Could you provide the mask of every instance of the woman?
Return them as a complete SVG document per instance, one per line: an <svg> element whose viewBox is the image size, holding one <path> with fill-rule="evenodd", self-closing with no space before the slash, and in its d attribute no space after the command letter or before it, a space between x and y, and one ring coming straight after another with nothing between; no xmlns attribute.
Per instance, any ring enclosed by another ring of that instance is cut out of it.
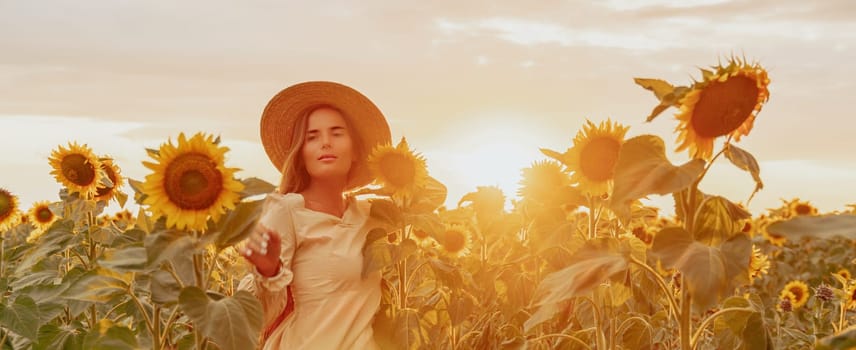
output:
<svg viewBox="0 0 856 350"><path fill-rule="evenodd" d="M307 82L288 87L272 98L264 110L261 121L261 139L269 158L281 170L282 178L278 190L267 197L256 228L244 242L243 255L254 267L253 272L242 280L239 289L251 290L259 299L264 311L264 349L378 349L372 333L372 321L381 299L380 272L375 272L362 279L362 248L371 225L368 202L343 195L348 191L368 184L373 180L365 162L374 145L391 142L389 128L383 115L373 103L357 91L341 84L329 82Z"/></svg>

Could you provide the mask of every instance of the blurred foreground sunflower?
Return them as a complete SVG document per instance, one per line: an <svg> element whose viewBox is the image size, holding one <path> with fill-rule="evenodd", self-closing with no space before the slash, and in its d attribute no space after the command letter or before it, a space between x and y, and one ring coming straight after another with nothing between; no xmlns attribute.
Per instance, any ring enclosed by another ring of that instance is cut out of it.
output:
<svg viewBox="0 0 856 350"><path fill-rule="evenodd" d="M112 186L107 186L99 187L95 196L95 200L99 200L108 201L121 193L121 188L124 184L124 179L118 166L113 163L113 158L100 158L101 164L101 168L112 184Z"/></svg>
<svg viewBox="0 0 856 350"><path fill-rule="evenodd" d="M213 136L198 133L188 139L181 132L176 146L170 141L161 145L158 151L149 154L156 162L142 162L145 166L153 171L146 179L140 190L146 195L143 204L148 206L155 220L162 216L167 218L167 227L175 227L179 229L198 230L206 230L208 217L216 221L228 209L234 209L239 199L239 192L245 188L242 183L234 179L234 173L240 169L224 167L224 155L229 149L218 145Z"/></svg>
<svg viewBox="0 0 856 350"><path fill-rule="evenodd" d="M611 192L614 169L617 162L620 150L624 142L625 134L629 128L608 120L597 125L587 120L583 128L578 132L573 141L573 147L566 152L565 164L572 173L571 183L578 183L581 190L586 193L597 196Z"/></svg>
<svg viewBox="0 0 856 350"><path fill-rule="evenodd" d="M472 233L463 225L454 224L447 226L444 233L442 242L439 242L442 249L447 255L454 257L460 257L469 254L472 237Z"/></svg>
<svg viewBox="0 0 856 350"><path fill-rule="evenodd" d="M424 187L428 180L428 176L426 162L422 156L411 151L405 139L404 137L395 148L389 144L376 146L368 158L368 166L370 171L379 183L394 194L404 197L408 197L413 194L416 189Z"/></svg>
<svg viewBox="0 0 856 350"><path fill-rule="evenodd" d="M680 123L676 129L679 133L677 152L688 148L692 157L708 160L712 158L714 138L729 135L736 141L750 132L757 114L769 97L768 85L770 81L766 70L758 64L750 64L737 59L731 59L726 66L719 65L712 67L713 71L703 70L703 80L695 83L679 102L680 110L676 116Z"/></svg>
<svg viewBox="0 0 856 350"><path fill-rule="evenodd" d="M29 222L31 222L34 227L39 230L47 230L54 222L58 220L58 216L50 209L50 203L46 201L35 202L32 208L28 212Z"/></svg>
<svg viewBox="0 0 856 350"><path fill-rule="evenodd" d="M96 196L103 177L102 166L100 161L86 144L79 145L75 142L68 144L69 148L67 149L60 145L57 149L53 150L49 159L49 163L53 169L51 173L56 179L60 183L68 189L69 194L79 193L82 198L91 199Z"/></svg>
<svg viewBox="0 0 856 350"><path fill-rule="evenodd" d="M0 232L3 232L15 225L19 224L19 218L20 214L17 197L7 190L0 187Z"/></svg>
<svg viewBox="0 0 856 350"><path fill-rule="evenodd" d="M755 279L759 278L765 274L767 274L770 268L771 264L767 255L762 253L759 248L757 248L753 243L752 250L752 254L750 255L749 268L749 274L750 284L754 282Z"/></svg>
<svg viewBox="0 0 856 350"><path fill-rule="evenodd" d="M791 304L794 310L798 309L805 305L809 298L809 289L805 282L798 280L793 280L786 284L781 293L780 298L782 298L786 295L789 294L794 297L791 300Z"/></svg>

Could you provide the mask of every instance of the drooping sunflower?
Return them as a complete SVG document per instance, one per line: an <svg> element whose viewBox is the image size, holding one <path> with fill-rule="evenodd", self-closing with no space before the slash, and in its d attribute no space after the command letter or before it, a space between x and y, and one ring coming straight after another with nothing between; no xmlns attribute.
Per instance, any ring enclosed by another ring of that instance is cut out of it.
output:
<svg viewBox="0 0 856 350"><path fill-rule="evenodd" d="M750 64L738 59L730 59L726 66L719 65L712 67L713 71L704 70L703 80L693 84L689 92L679 101L680 109L676 117L680 122L675 131L679 132L677 152L689 148L691 157L711 160L713 152L713 142L717 137L731 135L736 142L751 131L755 118L769 97L768 85L770 81L766 70L758 64Z"/></svg>
<svg viewBox="0 0 856 350"><path fill-rule="evenodd" d="M370 171L380 184L397 195L404 197L412 195L415 190L423 187L427 184L428 178L427 168L425 159L420 155L411 151L404 137L395 148L388 144L375 146L367 162Z"/></svg>
<svg viewBox="0 0 856 350"><path fill-rule="evenodd" d="M573 141L573 146L566 153L565 163L569 170L573 173L571 179L572 183L578 183L581 190L586 193L597 196L610 193L612 188L612 182L614 175L614 169L617 162L620 150L624 142L625 134L629 128L608 120L597 125L587 120L583 128L578 132Z"/></svg>
<svg viewBox="0 0 856 350"><path fill-rule="evenodd" d="M29 221L33 224L36 229L41 230L47 230L59 218L50 208L50 203L46 201L35 202L31 209L28 212Z"/></svg>
<svg viewBox="0 0 856 350"><path fill-rule="evenodd" d="M808 301L810 292L808 287L805 282L798 280L793 280L786 284L781 293L780 297L784 297L788 293L793 296L791 303L794 310L798 309L805 305Z"/></svg>
<svg viewBox="0 0 856 350"><path fill-rule="evenodd" d="M561 189L570 186L571 181L568 173L564 170L559 162L550 160L535 161L531 166L522 170L522 180L518 183L522 186L518 189L518 195L525 200L531 200L541 203L546 203L551 201Z"/></svg>
<svg viewBox="0 0 856 350"><path fill-rule="evenodd" d="M790 202L788 206L791 217L802 216L813 216L818 214L818 209L812 205L809 201L802 201L798 199L794 199L794 200Z"/></svg>
<svg viewBox="0 0 856 350"><path fill-rule="evenodd" d="M142 162L145 166L153 171L143 183L141 191L147 196L142 204L148 205L155 221L162 216L167 217L167 227L175 227L179 229L198 230L206 229L209 216L216 222L227 209L234 209L239 199L239 193L245 186L234 178L234 173L241 169L224 167L224 155L230 149L218 145L213 136L197 133L188 140L182 132L178 138L177 146L170 141L161 145L157 153L151 151L149 155L157 162Z"/></svg>
<svg viewBox="0 0 856 350"><path fill-rule="evenodd" d="M442 242L439 242L442 249L447 255L454 257L460 257L468 254L469 253L472 240L472 234L465 226L456 224L448 225L447 226L444 233Z"/></svg>
<svg viewBox="0 0 856 350"><path fill-rule="evenodd" d="M20 214L18 201L17 197L7 190L0 187L0 232L3 232L15 225L19 224L19 218Z"/></svg>
<svg viewBox="0 0 856 350"><path fill-rule="evenodd" d="M124 179L121 173L121 169L114 163L112 158L106 157L101 159L101 168L110 181L112 182L113 186L109 187L99 187L94 200L99 200L108 201L113 198L119 193L121 192L121 189L124 184Z"/></svg>
<svg viewBox="0 0 856 350"><path fill-rule="evenodd" d="M754 282L754 280L761 277L762 275L767 274L770 268L771 264L767 255L762 253L759 248L757 248L753 243L752 250L752 254L750 255L749 268L749 276L750 284Z"/></svg>
<svg viewBox="0 0 856 350"><path fill-rule="evenodd" d="M80 145L76 142L68 144L69 148L67 149L60 145L57 149L53 150L49 159L49 163L53 169L51 173L56 179L61 184L67 188L70 194L75 193L79 193L81 197L91 199L96 195L102 180L103 174L100 161L86 144Z"/></svg>

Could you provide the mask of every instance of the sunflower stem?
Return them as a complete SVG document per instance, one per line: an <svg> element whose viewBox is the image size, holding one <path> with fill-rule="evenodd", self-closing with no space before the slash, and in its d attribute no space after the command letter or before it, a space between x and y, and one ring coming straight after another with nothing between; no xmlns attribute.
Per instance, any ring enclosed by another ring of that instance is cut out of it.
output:
<svg viewBox="0 0 856 350"><path fill-rule="evenodd" d="M96 243L92 236L92 229L95 224L95 218L92 212L88 210L87 215L88 226L86 231L87 233L87 239L89 244L88 251L88 263L87 270L96 268L95 264L96 248ZM98 323L98 319L96 305L93 303L90 307L90 321L89 319L90 326L90 330L95 328Z"/></svg>
<svg viewBox="0 0 856 350"><path fill-rule="evenodd" d="M591 195L587 195L588 199L589 207L589 211L588 215L589 219L589 239L594 239L596 234L596 229L595 224L596 226L594 203L593 197Z"/></svg>
<svg viewBox="0 0 856 350"><path fill-rule="evenodd" d="M0 276L5 276L5 242L6 240L4 238L0 237ZM0 301L2 301L2 294L0 294Z"/></svg>
<svg viewBox="0 0 856 350"><path fill-rule="evenodd" d="M693 233L695 223L696 205L696 194L700 183L706 175L709 170L718 157L720 157L727 149L732 137L730 135L726 140L721 150L717 152L705 166L703 170L692 184L690 188L689 199L689 203L685 206L686 210L684 214L687 223L686 228L688 232Z"/></svg>
<svg viewBox="0 0 856 350"><path fill-rule="evenodd" d="M161 350L160 338L161 328L160 329L161 318L160 316L161 310L159 305L155 304L154 307L154 313L152 325L153 326L152 333L153 350Z"/></svg>
<svg viewBox="0 0 856 350"><path fill-rule="evenodd" d="M681 306L681 313L679 314L680 326L681 349L691 349L691 332L692 332L690 320L691 320L691 297L688 290L684 276L682 274L680 281L680 286L682 295Z"/></svg>

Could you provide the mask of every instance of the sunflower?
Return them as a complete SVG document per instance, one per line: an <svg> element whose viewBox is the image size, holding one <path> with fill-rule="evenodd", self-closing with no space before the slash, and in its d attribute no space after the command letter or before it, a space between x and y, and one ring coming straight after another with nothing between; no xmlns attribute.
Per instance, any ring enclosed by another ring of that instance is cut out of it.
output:
<svg viewBox="0 0 856 350"><path fill-rule="evenodd" d="M573 172L571 179L572 183L578 183L581 190L586 193L597 196L610 193L612 188L612 180L614 176L614 170L625 135L629 127L625 127L620 124L612 122L608 120L597 125L587 120L583 128L578 132L573 141L573 147L566 152L565 163L569 170Z"/></svg>
<svg viewBox="0 0 856 350"><path fill-rule="evenodd" d="M792 293L784 289L779 296L779 302L777 306L778 311L783 312L790 312L794 309L793 305L793 301L796 297Z"/></svg>
<svg viewBox="0 0 856 350"><path fill-rule="evenodd" d="M791 201L788 206L790 215L791 217L802 216L814 216L818 214L818 209L811 205L809 201L801 201L797 199Z"/></svg>
<svg viewBox="0 0 856 350"><path fill-rule="evenodd" d="M465 226L454 224L447 226L443 235L440 245L445 253L453 257L459 257L468 254L471 243L471 233Z"/></svg>
<svg viewBox="0 0 856 350"><path fill-rule="evenodd" d="M570 186L570 176L562 169L562 165L559 162L550 160L535 161L530 167L522 169L522 179L519 184L522 186L518 189L518 195L525 199L532 200L536 202L545 203L550 202L557 194L561 189Z"/></svg>
<svg viewBox="0 0 856 350"><path fill-rule="evenodd" d="M639 226L634 226L631 230L632 235L636 237L642 241L646 246L651 247L654 237L656 233L656 229L654 227L643 225L637 225Z"/></svg>
<svg viewBox="0 0 856 350"><path fill-rule="evenodd" d="M112 218L112 222L118 226L118 227L127 229L133 227L135 223L133 215L130 211L126 210L122 210L115 213Z"/></svg>
<svg viewBox="0 0 856 350"><path fill-rule="evenodd" d="M781 234L775 233L769 231L769 226L773 223L781 220L775 220L771 221L765 220L763 224L760 229L763 237L767 239L770 243L779 247L783 246L787 239Z"/></svg>
<svg viewBox="0 0 856 350"><path fill-rule="evenodd" d="M102 180L103 174L100 161L86 144L79 146L76 142L68 144L68 150L61 145L57 149L53 150L49 159L49 163L53 169L51 173L56 179L60 183L66 187L70 193L79 193L81 197L89 199L93 198L97 193Z"/></svg>
<svg viewBox="0 0 856 350"><path fill-rule="evenodd" d="M59 217L50 209L48 201L41 201L35 203L29 211L27 215L36 229L41 230L47 230Z"/></svg>
<svg viewBox="0 0 856 350"><path fill-rule="evenodd" d="M15 225L19 223L19 218L20 214L19 210L17 197L8 191L0 187L0 232L3 232Z"/></svg>
<svg viewBox="0 0 856 350"><path fill-rule="evenodd" d="M232 177L238 168L226 168L224 164L224 154L228 151L228 147L219 147L213 136L197 133L188 140L182 132L178 138L177 146L170 141L161 145L158 152L149 152L157 163L145 162L142 163L154 172L147 176L140 190L147 196L142 204L148 205L155 221L162 216L167 217L167 227L175 227L179 229L200 230L206 229L209 216L216 222L227 209L234 209L239 199L239 192L243 190L243 184Z"/></svg>
<svg viewBox="0 0 856 350"><path fill-rule="evenodd" d="M753 283L756 278L760 278L762 275L767 274L770 268L771 264L767 255L762 253L759 248L757 248L753 243L752 250L752 254L750 255L749 268L749 274L750 284Z"/></svg>
<svg viewBox="0 0 856 350"><path fill-rule="evenodd" d="M748 219L743 219L738 222L738 226L741 227L741 232L747 234L750 238L755 236L756 231L755 228L755 223L753 219L751 218L746 218Z"/></svg>
<svg viewBox="0 0 856 350"><path fill-rule="evenodd" d="M799 280L793 280L785 285L781 293L780 298L784 297L787 293L794 297L791 299L791 303L794 310L798 309L806 304L809 298L809 289L807 285L803 282Z"/></svg>
<svg viewBox="0 0 856 350"><path fill-rule="evenodd" d="M114 165L112 158L100 158L101 162L101 168L110 181L113 185L110 187L99 187L94 200L99 200L108 201L119 193L121 193L121 188L124 183L124 179L120 174L121 170L115 163Z"/></svg>
<svg viewBox="0 0 856 350"><path fill-rule="evenodd" d="M497 216L501 215L504 209L505 197L501 189L496 186L477 186L477 191L468 193L462 197L458 204L458 206L465 202L471 202L479 222L484 223L497 218Z"/></svg>
<svg viewBox="0 0 856 350"><path fill-rule="evenodd" d="M856 309L856 283L850 283L850 287L846 289L845 299L844 302L844 306L849 309Z"/></svg>
<svg viewBox="0 0 856 350"><path fill-rule="evenodd" d="M850 280L852 277L850 271L845 268L842 268L835 273L842 277L846 280Z"/></svg>
<svg viewBox="0 0 856 350"><path fill-rule="evenodd" d="M726 66L719 65L713 67L714 71L704 71L704 81L694 83L689 92L679 101L680 110L676 116L680 123L676 129L680 133L678 137L679 145L675 151L680 151L689 148L692 157L710 160L712 156L714 139L721 136L729 135L739 142L741 136L748 135L752 128L757 114L769 97L768 85L770 81L765 69L758 64L749 64L737 59L731 59Z"/></svg>
<svg viewBox="0 0 856 350"><path fill-rule="evenodd" d="M426 246L430 245L430 244L433 239L428 232L420 229L416 229L412 231L411 237L419 246Z"/></svg>
<svg viewBox="0 0 856 350"><path fill-rule="evenodd" d="M397 146L393 147L389 144L375 146L371 154L368 158L368 166L370 171L380 184L397 195L404 197L408 197L413 194L416 189L424 187L427 183L428 179L426 161L422 156L411 151L404 137Z"/></svg>

